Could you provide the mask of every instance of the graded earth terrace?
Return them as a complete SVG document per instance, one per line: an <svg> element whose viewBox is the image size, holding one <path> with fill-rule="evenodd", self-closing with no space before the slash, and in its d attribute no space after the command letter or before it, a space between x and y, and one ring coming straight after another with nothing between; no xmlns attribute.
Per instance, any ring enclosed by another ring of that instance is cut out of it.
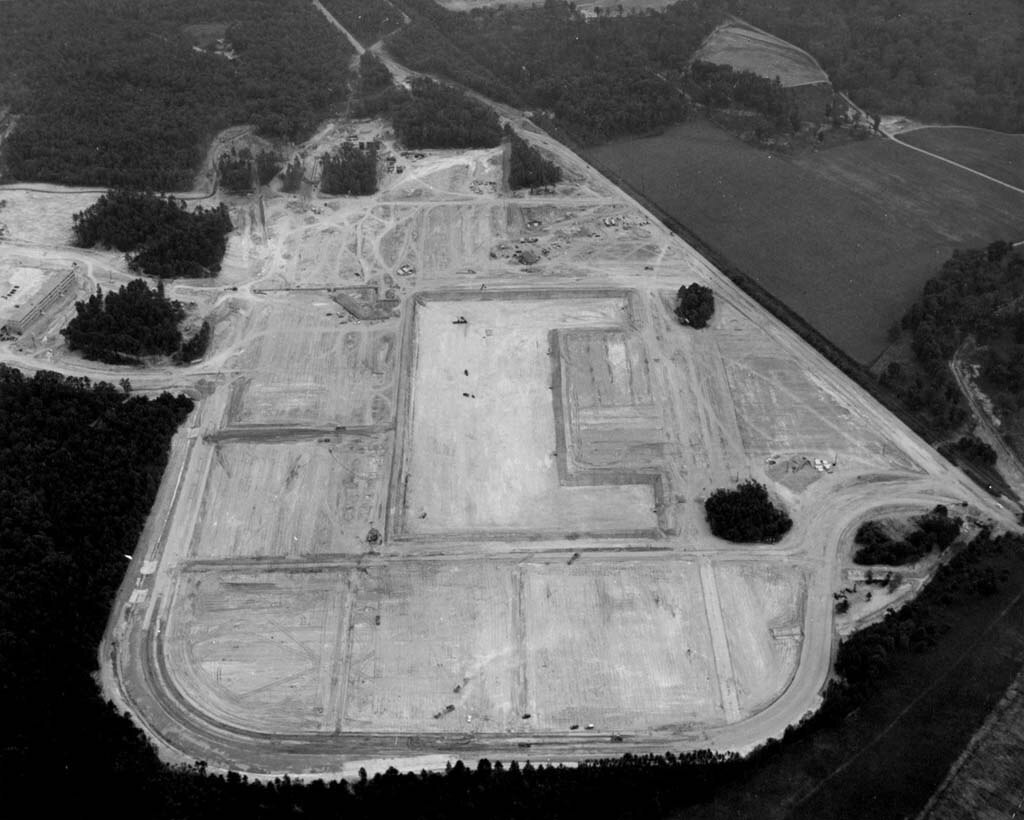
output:
<svg viewBox="0 0 1024 820"><path fill-rule="evenodd" d="M128 376L135 391L188 390L199 401L175 440L163 484L112 616L101 658L104 693L132 715L169 760L205 760L211 768L273 774L355 774L359 768L441 768L453 758L574 762L589 757L703 748L744 750L782 732L819 703L836 635L916 592L926 571L909 569L904 584L835 622L833 595L850 582L852 534L866 518L923 512L943 502L970 519L1009 522L1010 515L624 194L574 155L504 108L526 139L565 168L565 179L553 191L526 196L506 191L503 149L408 154L372 197L210 195L230 206L235 230L217 281L169 283L168 296L196 306L214 325L212 349L203 361L181 368L129 369L84 362L68 351L57 331L72 307L59 307L28 336L0 342L3 359L24 370L49 369L116 382ZM73 264L82 288L115 287L133 278L118 254L69 247L40 215L79 207L79 196L56 190L22 198L10 191L4 217L13 242L0 245L3 270ZM711 536L702 507L710 493L751 477L765 484L795 525L777 545L731 544ZM383 140L382 155L400 153L381 123L328 123L304 149L308 158L351 138ZM677 289L695 281L713 288L716 312L704 331L681 326L671 310Z"/></svg>

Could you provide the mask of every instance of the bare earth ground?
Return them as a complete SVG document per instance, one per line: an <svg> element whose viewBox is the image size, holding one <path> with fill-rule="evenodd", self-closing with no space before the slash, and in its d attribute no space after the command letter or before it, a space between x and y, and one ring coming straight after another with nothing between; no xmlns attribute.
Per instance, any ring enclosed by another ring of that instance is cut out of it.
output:
<svg viewBox="0 0 1024 820"><path fill-rule="evenodd" d="M514 124L567 169L567 181L541 197L506 194L500 178L501 149L404 157L373 198L227 197L235 225L222 275L210 282L174 282L167 292L213 317L213 350L190 368L97 366L67 352L57 331L71 309L22 339L0 343L1 360L29 371L43 368L115 381L127 377L136 391L187 390L200 401L176 439L163 484L115 609L101 655L104 693L132 714L169 758L258 773L353 773L359 769L441 767L453 757L572 762L586 757L687 748L747 749L814 709L829 672L834 636L832 593L846 584L850 535L864 518L964 503L963 514L1011 525L1009 515L626 196L572 154L515 119ZM129 280L118 254L68 248L41 214L66 207L56 194L9 201L11 238L0 244L0 266L21 266L43 258L80 263L83 291ZM751 476L764 481L796 521L791 534L773 546L727 544L710 536L702 511L708 493ZM715 289L717 311L707 331L681 328L670 312L674 290L696 280ZM345 123L321 130L307 156L344 137ZM814 457L837 462L831 473L813 469ZM909 576L894 603L919 588ZM360 123L361 140L383 126Z"/></svg>

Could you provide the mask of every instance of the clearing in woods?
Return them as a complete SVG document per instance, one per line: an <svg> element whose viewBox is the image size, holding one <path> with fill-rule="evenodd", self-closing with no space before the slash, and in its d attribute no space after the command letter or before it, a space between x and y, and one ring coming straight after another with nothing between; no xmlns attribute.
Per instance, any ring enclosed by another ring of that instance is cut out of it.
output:
<svg viewBox="0 0 1024 820"><path fill-rule="evenodd" d="M401 154L379 123L331 124L305 150L310 157L348 138L383 138L382 156L398 158L372 198L264 193L262 202L224 195L236 227L217 282L168 284L170 297L198 303L214 320L213 348L203 361L182 369L131 372L134 390L190 389L200 399L188 426L176 436L163 485L118 601L102 654L104 691L135 718L169 757L255 773L355 773L360 768L441 768L454 757L573 762L588 757L697 748L745 749L781 732L820 701L834 639L832 594L844 584L852 531L865 519L967 502L962 514L1008 521L1004 511L651 216L572 153L517 120L528 138L566 169L566 180L545 194L509 195L501 183L502 149ZM710 535L702 510L709 493L748 477L764 482L795 522L778 545L731 544ZM55 338L0 344L5 360L116 381L122 371L82 363ZM675 290L696 280L714 289L716 313L705 331L681 327L671 312ZM102 265L115 285L131 278L116 254L62 247L61 255ZM19 258L35 258L28 219L13 213ZM910 576L893 601L918 589ZM12 209L39 203L11 197Z"/></svg>
<svg viewBox="0 0 1024 820"><path fill-rule="evenodd" d="M747 71L771 79L778 78L784 87L816 83L829 83L829 77L813 57L799 48L764 31L741 21L734 21L719 26L708 36L695 56L698 60L730 66L737 71Z"/></svg>

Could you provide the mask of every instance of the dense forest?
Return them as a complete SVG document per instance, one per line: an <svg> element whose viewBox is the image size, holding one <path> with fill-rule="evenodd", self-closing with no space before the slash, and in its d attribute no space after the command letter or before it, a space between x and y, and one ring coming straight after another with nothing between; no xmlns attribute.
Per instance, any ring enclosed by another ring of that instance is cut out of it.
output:
<svg viewBox="0 0 1024 820"><path fill-rule="evenodd" d="M347 95L348 42L305 0L118 0L41 0L31 3L0 3L0 110L7 104L21 119L5 145L2 159L7 178L76 184L173 190L189 189L214 133L230 125L251 123L259 133L273 139L297 140L310 134L318 123L337 110ZM213 28L231 45L231 56L201 45L197 32Z"/></svg>
<svg viewBox="0 0 1024 820"><path fill-rule="evenodd" d="M692 283L688 286L681 286L677 293L675 309L675 313L680 323L698 329L706 327L714 312L714 297L712 289L698 283Z"/></svg>
<svg viewBox="0 0 1024 820"><path fill-rule="evenodd" d="M397 138L406 148L481 148L498 146L502 137L502 130L497 116L493 110L471 98L459 89L425 78L412 79L410 91L402 93L390 112Z"/></svg>
<svg viewBox="0 0 1024 820"><path fill-rule="evenodd" d="M849 93L857 104L871 111L907 115L929 122L954 122L1014 132L1024 132L1024 21L1018 0L983 0L967 4L954 0L729 0L728 8L745 19L811 52L828 72L836 88Z"/></svg>
<svg viewBox="0 0 1024 820"><path fill-rule="evenodd" d="M731 12L806 49L821 62L838 89L850 92L856 103L872 111L908 114L928 121L957 122L1012 131L1024 131L1024 23L1013 0L988 0L968 7L951 0L704 0L670 5L663 10L601 15L587 21L572 3L549 0L531 7L478 8L463 14L445 11L430 0L396 0L413 22L387 38L389 48L408 65L447 77L498 99L552 112L556 123L583 143L654 130L686 116L685 94L698 101L723 103L721 76L694 77L687 64L702 39ZM759 110L777 131L792 129L791 113L780 92L750 81L740 93Z"/></svg>
<svg viewBox="0 0 1024 820"><path fill-rule="evenodd" d="M705 502L706 516L712 532L716 536L733 542L746 543L774 543L781 539L792 527L792 521L788 514L773 504L764 485L751 478L731 490L719 489L712 493Z"/></svg>
<svg viewBox="0 0 1024 820"><path fill-rule="evenodd" d="M151 753L128 721L119 717L100 700L91 673L97 666L96 652L115 595L160 484L172 435L193 407L189 398L166 395L153 399L132 396L109 385L42 372L31 378L0 364L0 624L0 723L3 727L0 761L9 788L46 783L48 788L33 791L34 813L51 814L60 801L75 800L80 807L110 805L110 795L142 807L148 800L144 771L151 777L159 770Z"/></svg>
<svg viewBox="0 0 1024 820"><path fill-rule="evenodd" d="M894 343L906 334L910 336L911 363L892 361L881 374L883 384L895 390L910 410L925 415L938 431L956 430L969 416L968 406L947 365L968 339L982 347L977 354L981 364L981 380L1000 412L1012 416L1024 407L1024 258L1006 242L998 241L983 249L955 251L936 276L926 281L922 298L911 307L890 334Z"/></svg>
<svg viewBox="0 0 1024 820"><path fill-rule="evenodd" d="M405 94L395 86L391 73L382 61L372 51L366 51L360 56L359 77L355 97L352 102L351 113L353 117L373 117L383 114L389 116L392 106L402 103Z"/></svg>
<svg viewBox="0 0 1024 820"><path fill-rule="evenodd" d="M218 273L227 245L227 236L233 228L226 206L222 203L216 208L197 207L191 213L182 201L145 192L117 189L104 194L91 207L73 216L74 243L80 247L102 246L126 252L130 270L161 278L190 277L209 277Z"/></svg>
<svg viewBox="0 0 1024 820"><path fill-rule="evenodd" d="M573 4L552 0L532 8L481 8L464 15L447 12L428 0L399 0L413 22L388 38L388 48L410 67L442 75L495 98L550 113L556 122L582 142L596 142L627 134L647 132L681 120L688 108L678 80L701 39L719 20L719 14L705 14L700 4L675 4L661 13L602 18L588 23Z"/></svg>
<svg viewBox="0 0 1024 820"><path fill-rule="evenodd" d="M70 795L81 807L101 808L106 817L197 818L449 818L578 817L653 818L710 800L732 783L740 787L756 771L767 771L785 755L800 754L811 732L841 723L850 711L868 701L905 659L930 650L966 605L1001 588L1005 574L992 557L1005 561L1024 556L1020 537L982 534L941 569L918 599L842 643L836 665L842 677L830 684L821 713L744 759L705 752L625 757L585 763L576 768L481 762L474 770L459 763L438 774L384 774L347 783L250 782L236 775L208 776L204 766L164 767L133 724L102 703L91 675L110 606L159 485L172 433L193 405L186 397L145 399L111 387L42 372L31 379L0 364L0 616L5 627L0 633L0 716L5 730L0 759L8 784L32 798L33 810L41 816L61 816Z"/></svg>
<svg viewBox="0 0 1024 820"><path fill-rule="evenodd" d="M165 296L162 281L158 281L157 288L152 291L143 280L138 279L104 295L100 289L86 301L75 303L76 315L62 331L71 350L80 351L85 358L113 364L140 364L142 357L156 355L173 355L178 361L187 362L202 356L209 342L211 329L205 321L200 330L186 343L179 327L186 314L181 304Z"/></svg>
<svg viewBox="0 0 1024 820"><path fill-rule="evenodd" d="M931 512L913 519L913 528L904 536L896 538L878 521L867 521L858 528L854 541L858 548L854 554L854 562L863 565L880 565L899 566L914 563L933 551L940 552L950 545L959 535L963 522L961 518L950 516L945 506L937 505Z"/></svg>
<svg viewBox="0 0 1024 820"><path fill-rule="evenodd" d="M321 0L324 6L363 46L369 46L400 27L403 21L403 13L387 0Z"/></svg>
<svg viewBox="0 0 1024 820"><path fill-rule="evenodd" d="M562 180L562 169L554 163L545 159L539 151L516 134L510 127L505 130L510 142L509 186L514 189L537 188L556 184Z"/></svg>
<svg viewBox="0 0 1024 820"><path fill-rule="evenodd" d="M328 195L342 195L361 196L375 193L378 185L378 143L370 142L363 148L351 143L345 142L333 152L322 157L320 191Z"/></svg>

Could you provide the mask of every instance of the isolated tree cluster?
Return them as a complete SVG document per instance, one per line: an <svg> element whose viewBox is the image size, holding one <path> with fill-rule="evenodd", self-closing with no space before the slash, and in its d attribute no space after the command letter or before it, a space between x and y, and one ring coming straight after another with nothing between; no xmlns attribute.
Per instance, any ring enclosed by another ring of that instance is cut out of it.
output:
<svg viewBox="0 0 1024 820"><path fill-rule="evenodd" d="M161 278L214 276L218 271L227 246L227 236L233 228L227 208L223 203L215 208L198 207L190 212L182 201L145 192L117 189L103 195L89 208L73 217L74 243L80 247L102 246L126 252L130 270Z"/></svg>
<svg viewBox="0 0 1024 820"><path fill-rule="evenodd" d="M161 281L153 291L142 279L136 279L115 291L109 291L104 295L100 289L86 301L75 303L76 315L62 331L71 350L80 351L85 358L116 364L138 364L142 357L156 355L173 355L182 361L191 361L204 353L210 337L210 328L207 322L193 338L184 342L179 326L186 314L181 304L166 298Z"/></svg>
<svg viewBox="0 0 1024 820"><path fill-rule="evenodd" d="M933 551L940 552L953 543L960 533L963 524L962 518L950 516L945 506L937 505L932 511L914 519L914 529L902 538L894 539L879 521L867 521L859 527L854 539L859 548L855 552L853 562L864 565L881 565L898 566L914 563Z"/></svg>
<svg viewBox="0 0 1024 820"><path fill-rule="evenodd" d="M742 543L774 543L781 539L792 527L792 521L786 512L773 504L765 486L753 479L749 479L733 489L717 489L705 502L706 516L713 534L726 540Z"/></svg>
<svg viewBox="0 0 1024 820"><path fill-rule="evenodd" d="M712 289L698 283L693 283L687 286L682 286L677 293L675 313L680 323L699 329L706 327L714 313L714 297Z"/></svg>
<svg viewBox="0 0 1024 820"><path fill-rule="evenodd" d="M799 120L794 118L794 106L790 96L777 78L771 80L746 70L736 70L727 65L720 65L698 60L692 64L689 77L695 95L700 102L710 109L740 108L756 112L762 116L769 131L789 131L799 127Z"/></svg>
<svg viewBox="0 0 1024 820"><path fill-rule="evenodd" d="M994 467L997 461L997 454L994 448L986 442L974 434L969 434L961 437L948 448L953 454L970 462L989 468Z"/></svg>
<svg viewBox="0 0 1024 820"><path fill-rule="evenodd" d="M378 177L378 143L370 142L363 148L351 143L346 142L333 152L323 157L320 189L323 194L359 196L372 194L377 191Z"/></svg>
<svg viewBox="0 0 1024 820"><path fill-rule="evenodd" d="M562 180L562 171L559 166L543 157L539 151L516 134L509 128L507 132L510 139L510 158L509 185L514 189L543 187L556 184Z"/></svg>
<svg viewBox="0 0 1024 820"><path fill-rule="evenodd" d="M256 155L246 146L239 150L234 148L220 156L217 163L218 178L221 186L231 193L244 193L254 190L254 181L261 185L267 185L281 169L282 162L279 153L272 151L262 151Z"/></svg>

